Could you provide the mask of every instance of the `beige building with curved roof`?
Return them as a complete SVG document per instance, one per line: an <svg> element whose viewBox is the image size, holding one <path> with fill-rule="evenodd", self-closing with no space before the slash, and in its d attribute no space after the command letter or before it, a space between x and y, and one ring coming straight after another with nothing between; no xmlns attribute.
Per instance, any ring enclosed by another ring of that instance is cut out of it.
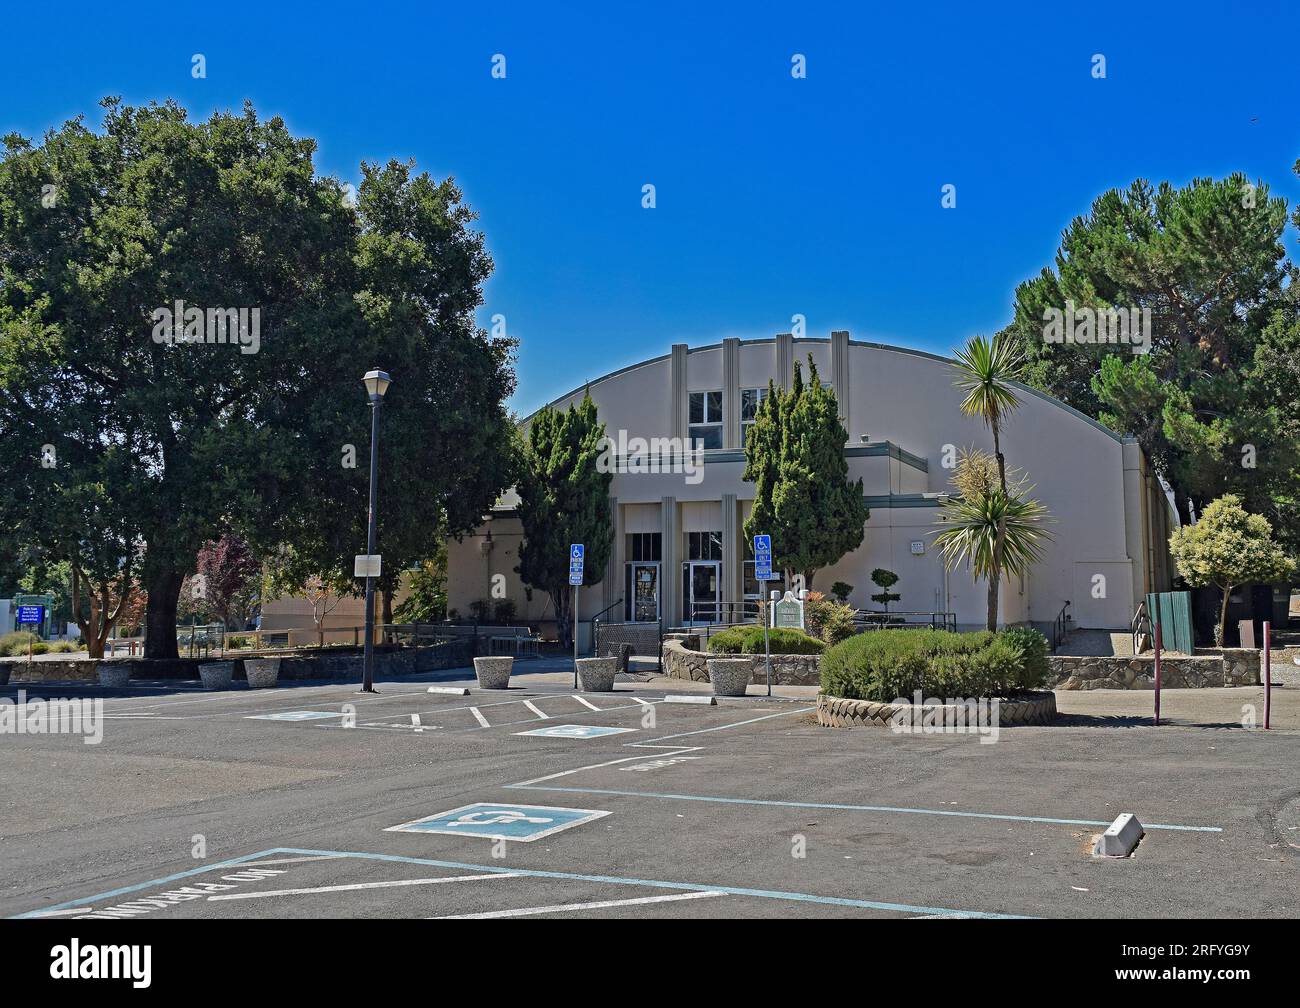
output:
<svg viewBox="0 0 1300 1008"><path fill-rule="evenodd" d="M615 541L602 584L583 590L582 619L608 608L602 620L655 623L667 627L725 617L725 604L759 597L741 528L753 499L753 485L742 481L744 427L771 379L789 386L795 362L813 358L823 382L835 391L848 437L844 451L851 479L862 478L870 513L861 547L816 574L814 587L826 591L836 580L852 584L851 605L872 610L870 572L879 566L898 573L896 610L954 613L962 629L984 625L986 589L963 569L947 572L934 545L938 510L958 450L969 445L992 451L991 436L979 420L961 414L950 361L924 352L851 340L845 331L827 338L728 339L706 347L673 346L671 352L595 379L551 404L563 409L589 392L611 439L679 438L704 445L702 473L617 471L609 490ZM1001 441L1009 466L1021 470L1054 519L1043 559L1025 578L1008 581L1001 594L1001 623L1049 626L1068 602L1073 627L1126 629L1143 593L1168 589L1172 572L1166 546L1175 515L1138 445L1044 393L1024 386L1021 407L1005 423ZM521 532L513 495L506 495L475 534L449 548L449 606L465 617L473 600L493 597L493 581L516 606L519 620L547 621L551 609L545 592L528 592L515 573Z"/></svg>

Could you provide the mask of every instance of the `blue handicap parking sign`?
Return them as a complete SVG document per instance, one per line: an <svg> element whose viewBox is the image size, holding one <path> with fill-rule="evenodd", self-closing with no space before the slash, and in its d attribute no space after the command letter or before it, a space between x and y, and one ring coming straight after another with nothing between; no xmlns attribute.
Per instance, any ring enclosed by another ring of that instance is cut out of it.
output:
<svg viewBox="0 0 1300 1008"><path fill-rule="evenodd" d="M634 731L635 729L627 728L583 725L558 725L515 733L517 735L562 738L587 739Z"/></svg>
<svg viewBox="0 0 1300 1008"><path fill-rule="evenodd" d="M282 711L278 712L248 716L248 719L259 719L283 721L301 721L317 719L342 717L342 713L336 712L314 711Z"/></svg>
<svg viewBox="0 0 1300 1008"><path fill-rule="evenodd" d="M389 828L385 831L447 834L525 842L530 842L611 814L604 811L528 805L498 804L479 802Z"/></svg>
<svg viewBox="0 0 1300 1008"><path fill-rule="evenodd" d="M570 552L569 585L579 586L583 583L585 552L584 544L571 544Z"/></svg>
<svg viewBox="0 0 1300 1008"><path fill-rule="evenodd" d="M755 559L755 578L760 581L773 580L772 573L771 535L755 535L753 541L753 548Z"/></svg>

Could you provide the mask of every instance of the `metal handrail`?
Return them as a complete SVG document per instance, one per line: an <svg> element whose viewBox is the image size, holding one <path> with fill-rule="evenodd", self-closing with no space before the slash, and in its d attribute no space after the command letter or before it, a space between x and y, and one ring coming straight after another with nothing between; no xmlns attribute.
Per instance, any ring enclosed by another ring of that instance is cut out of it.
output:
<svg viewBox="0 0 1300 1008"><path fill-rule="evenodd" d="M1146 647L1139 648L1139 637L1144 636L1148 642L1152 639L1153 630L1146 598L1142 598L1131 621L1130 629L1131 633L1132 651L1135 656L1141 654Z"/></svg>
<svg viewBox="0 0 1300 1008"><path fill-rule="evenodd" d="M957 625L957 613L950 611L939 611L863 610L854 610L853 623L872 629L907 628L928 623L931 629L955 630ZM921 620L910 622L903 617L920 616Z"/></svg>
<svg viewBox="0 0 1300 1008"><path fill-rule="evenodd" d="M1052 623L1051 638L1051 648L1054 653L1060 644L1064 642L1067 631L1066 626L1070 619L1068 615L1068 608L1072 603L1067 599Z"/></svg>

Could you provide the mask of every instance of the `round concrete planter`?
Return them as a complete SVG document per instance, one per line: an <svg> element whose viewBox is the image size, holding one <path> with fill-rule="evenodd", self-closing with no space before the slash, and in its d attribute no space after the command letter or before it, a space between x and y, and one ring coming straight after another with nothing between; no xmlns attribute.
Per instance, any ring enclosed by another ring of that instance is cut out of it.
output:
<svg viewBox="0 0 1300 1008"><path fill-rule="evenodd" d="M747 658L742 659L707 659L708 676L716 696L744 696L751 679L753 668L753 661Z"/></svg>
<svg viewBox="0 0 1300 1008"><path fill-rule="evenodd" d="M281 659L275 658L250 659L244 659L244 669L248 684L250 689L271 688L277 686Z"/></svg>
<svg viewBox="0 0 1300 1008"><path fill-rule="evenodd" d="M508 689L513 661L513 657L476 657L473 660L476 675L480 689Z"/></svg>
<svg viewBox="0 0 1300 1008"><path fill-rule="evenodd" d="M229 689L232 682L234 665L233 661L225 661L200 664L198 668L203 687L208 690L220 690Z"/></svg>
<svg viewBox="0 0 1300 1008"><path fill-rule="evenodd" d="M129 684L131 669L130 665L124 664L118 664L100 663L98 670L98 678L100 686L111 688L123 688Z"/></svg>
<svg viewBox="0 0 1300 1008"><path fill-rule="evenodd" d="M608 692L613 690L620 659L616 657L577 659L577 676L580 688L583 692Z"/></svg>

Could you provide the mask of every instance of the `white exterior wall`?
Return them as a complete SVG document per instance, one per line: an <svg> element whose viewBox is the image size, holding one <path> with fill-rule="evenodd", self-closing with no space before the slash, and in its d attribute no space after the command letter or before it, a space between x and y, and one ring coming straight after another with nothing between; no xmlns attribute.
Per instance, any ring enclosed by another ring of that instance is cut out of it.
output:
<svg viewBox="0 0 1300 1008"><path fill-rule="evenodd" d="M974 446L992 452L992 436L979 420L962 415L950 363L925 353L850 341L844 333L829 340L729 340L717 346L675 352L596 380L553 404L561 408L590 392L609 435L646 438L684 436L688 393L722 389L726 409L739 413L739 389L784 383L777 364L784 359L804 363L811 352L822 379L838 388L849 438L846 451L851 479L861 478L872 509L863 546L817 574L814 587L827 592L835 580L853 584L852 604L872 609L870 571L881 566L901 575L893 589L904 597L890 608L909 611L953 610L964 627L984 623L986 588L960 569L946 575L933 541L937 512L933 502L916 496L949 491L946 463L959 448ZM1025 579L1006 582L1000 595L1003 622L1051 622L1068 599L1075 626L1126 628L1139 595L1166 575L1168 564L1147 572L1165 549L1143 507L1153 483L1138 448L1049 397L1027 389L1021 393L1022 407L1005 420L1001 445L1010 468L1021 470L1054 518L1043 561ZM620 514L619 534L673 530L674 546L664 543L664 622L676 624L677 592L686 531L727 531L721 501L730 494L746 514L754 487L742 481L743 452L734 448L707 453L702 482L679 472L616 473L610 491ZM450 605L487 595L489 567L505 574L521 618L538 618L549 606L540 592L527 604L511 567L517 562L517 543L500 537L507 529L498 516L491 560L480 553L476 536L451 549ZM605 605L622 597L623 545L615 542L615 583L604 585ZM728 564L740 565L740 517L724 543ZM723 427L738 426L722 443L739 444L738 416L726 415ZM724 568L723 584L738 592L739 578ZM924 555L912 556L911 542L924 541ZM843 373L833 373L835 360L848 361ZM727 390L723 376L730 374L738 389Z"/></svg>

